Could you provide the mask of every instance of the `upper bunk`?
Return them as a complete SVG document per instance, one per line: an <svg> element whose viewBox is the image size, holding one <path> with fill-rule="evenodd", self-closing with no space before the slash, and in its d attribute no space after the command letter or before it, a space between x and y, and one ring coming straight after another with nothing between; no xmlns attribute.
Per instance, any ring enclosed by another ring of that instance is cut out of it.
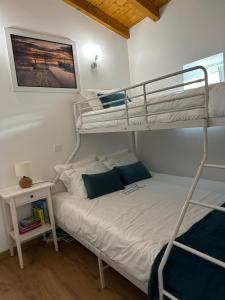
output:
<svg viewBox="0 0 225 300"><path fill-rule="evenodd" d="M225 83L209 85L207 72L205 68L201 66L197 66L192 68L173 73L123 89L115 91L109 94L98 94L96 97L75 103L74 108L77 132L81 134L112 132L140 131L162 129L203 127L206 122L208 126L225 126ZM183 78L184 73L193 72L201 72L201 78L184 83ZM201 83L202 87L192 88ZM177 84L177 78L183 82Z"/></svg>

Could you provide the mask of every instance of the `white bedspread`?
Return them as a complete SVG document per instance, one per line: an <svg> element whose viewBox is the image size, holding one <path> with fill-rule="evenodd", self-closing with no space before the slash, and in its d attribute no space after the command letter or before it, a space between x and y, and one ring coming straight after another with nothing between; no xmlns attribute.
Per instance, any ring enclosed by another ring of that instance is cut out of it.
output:
<svg viewBox="0 0 225 300"><path fill-rule="evenodd" d="M167 243L172 233L192 179L188 178L159 174L154 174L152 178L138 182L140 189L130 194L124 194L124 192L120 191L91 200L87 199L79 200L67 193L62 193L56 194L53 198L54 210L56 218L69 229L73 231L78 236L86 240L94 246L102 251L110 258L122 267L125 271L144 283L147 283L151 267L155 257L159 252L163 245ZM225 202L225 184L221 182L216 182L205 180L201 180L194 199L219 205ZM210 210L196 206L192 206L183 224L181 232L185 231L193 224L204 216Z"/></svg>
<svg viewBox="0 0 225 300"><path fill-rule="evenodd" d="M204 117L204 110L197 107L204 105L204 96L195 96L204 91L204 88L196 88L198 89L193 89L158 97L149 97L147 100L148 103L156 103L165 100L172 100L174 101L158 104L148 106L148 113L159 113L156 115L148 116L148 122L155 123L168 123L177 121L181 121L201 119ZM104 127L110 127L120 125L126 125L126 120L115 120L121 118L126 118L125 104L120 106L113 107L96 111L92 111L82 114L82 129L90 129ZM225 117L225 82L209 86L209 115L211 118L216 117ZM143 105L143 99L138 101L133 101L128 104L129 108L129 116L138 116L130 119L130 125L142 125L145 121L144 115L145 113ZM179 100L175 100L180 96L184 97L188 95L192 97ZM77 124L78 128L81 128L81 119L79 116ZM168 112L175 109L183 109L185 110L174 112ZM142 107L138 107L141 103Z"/></svg>

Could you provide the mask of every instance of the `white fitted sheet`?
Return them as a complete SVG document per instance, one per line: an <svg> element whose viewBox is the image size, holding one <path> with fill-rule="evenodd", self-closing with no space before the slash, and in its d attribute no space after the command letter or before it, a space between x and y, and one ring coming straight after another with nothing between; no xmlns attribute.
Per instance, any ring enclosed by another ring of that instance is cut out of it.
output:
<svg viewBox="0 0 225 300"><path fill-rule="evenodd" d="M165 100L173 100L175 101L148 106L148 113L160 113L152 116L148 116L148 123L167 123L179 121L196 120L204 118L204 110L198 106L204 105L204 96L196 96L196 94L204 91L203 87L199 88L157 97L149 97L146 102L156 103ZM126 120L115 120L117 119L126 117L125 105L114 107L92 111L82 114L82 129L90 129L126 125ZM219 118L225 116L225 82L212 85L209 86L209 118ZM137 107L138 105L143 104L143 99L138 101L133 101L128 104L129 108L129 116L138 116L130 119L130 125L143 125L145 121L144 113L144 107ZM191 96L193 97L180 100L176 100L179 96ZM79 116L76 127L81 128L81 119ZM174 112L165 112L176 109L185 109L185 110ZM93 114L100 113L97 115Z"/></svg>
<svg viewBox="0 0 225 300"><path fill-rule="evenodd" d="M77 236L87 241L100 250L116 263L128 273L138 280L146 284L148 280L152 263L162 247L168 242L175 225L192 179L188 178L162 174L154 174L152 178L138 182L140 189L130 194L125 194L121 191L102 196L93 200L85 199L80 200L66 192L56 194L53 198L54 212L57 220L71 231ZM193 199L219 205L225 202L225 184L222 182L217 182L205 180L201 180L198 188ZM192 225L210 211L202 207L192 206L189 211L182 226L180 234L184 232Z"/></svg>

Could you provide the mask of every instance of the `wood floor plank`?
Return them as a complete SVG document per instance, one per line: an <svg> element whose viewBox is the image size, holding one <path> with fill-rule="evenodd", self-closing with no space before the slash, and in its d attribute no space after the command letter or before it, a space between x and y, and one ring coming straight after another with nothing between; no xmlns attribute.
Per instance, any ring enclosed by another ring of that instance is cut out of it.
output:
<svg viewBox="0 0 225 300"><path fill-rule="evenodd" d="M20 270L18 265L17 256L13 257L7 257L0 260L0 300L127 300L143 300L148 297L118 273L109 267L106 271L106 276L107 288L103 290L100 289L97 260L93 254L77 242L68 243L60 242L60 250L57 254L53 249L52 243L47 245L40 241L38 244L29 248L24 250L24 256L25 270Z"/></svg>

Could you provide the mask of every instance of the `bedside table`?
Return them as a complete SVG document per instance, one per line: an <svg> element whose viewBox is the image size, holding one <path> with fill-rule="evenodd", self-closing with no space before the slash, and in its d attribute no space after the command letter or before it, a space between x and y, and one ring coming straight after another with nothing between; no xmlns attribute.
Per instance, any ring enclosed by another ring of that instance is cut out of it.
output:
<svg viewBox="0 0 225 300"><path fill-rule="evenodd" d="M20 268L23 269L24 267L22 253L21 244L36 237L45 233L48 231L52 231L55 249L58 252L57 236L56 235L54 215L53 212L51 194L50 189L54 183L48 182L34 184L31 188L23 189L22 190L19 186L15 186L0 190L0 197L3 201L3 209L4 221L7 234L8 243L10 251L11 256L15 255L14 254L13 249L13 241L15 241L17 249L19 261ZM36 201L42 199L46 199L47 203L48 210L50 223L42 225L34 229L23 234L20 235L18 225L19 221L17 215L17 207L25 205Z"/></svg>

